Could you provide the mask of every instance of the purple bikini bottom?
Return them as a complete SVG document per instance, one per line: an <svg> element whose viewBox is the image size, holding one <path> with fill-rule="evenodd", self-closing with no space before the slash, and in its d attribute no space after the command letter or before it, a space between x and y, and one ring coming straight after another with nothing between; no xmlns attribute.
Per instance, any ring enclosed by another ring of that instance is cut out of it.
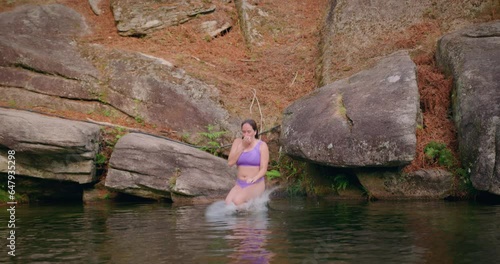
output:
<svg viewBox="0 0 500 264"><path fill-rule="evenodd" d="M264 177L259 178L257 181L256 181L252 183L247 183L246 180L237 179L236 184L242 188L245 188L252 185L264 180Z"/></svg>

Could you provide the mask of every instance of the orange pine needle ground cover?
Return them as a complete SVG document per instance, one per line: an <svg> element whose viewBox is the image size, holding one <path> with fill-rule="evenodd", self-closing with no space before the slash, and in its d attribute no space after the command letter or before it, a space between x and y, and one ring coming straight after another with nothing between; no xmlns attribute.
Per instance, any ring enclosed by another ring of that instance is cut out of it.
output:
<svg viewBox="0 0 500 264"><path fill-rule="evenodd" d="M455 157L457 157L457 147L455 126L450 116L452 80L451 78L447 78L436 68L434 57L427 54L418 56L414 60L417 66L417 79L420 95L420 105L423 116L423 127L417 129L417 145L416 156L412 163L405 168L405 172L414 171L423 168L439 167L439 165L426 159L424 152L425 146L432 141L443 143L451 150Z"/></svg>

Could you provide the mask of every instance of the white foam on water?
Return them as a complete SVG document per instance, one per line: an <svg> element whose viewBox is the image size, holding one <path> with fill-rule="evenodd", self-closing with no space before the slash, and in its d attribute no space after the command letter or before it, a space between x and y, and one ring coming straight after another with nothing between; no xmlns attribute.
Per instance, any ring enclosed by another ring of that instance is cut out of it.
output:
<svg viewBox="0 0 500 264"><path fill-rule="evenodd" d="M217 201L213 203L208 206L205 212L205 216L211 218L215 218L223 216L231 215L236 213L237 207L233 204L226 204L224 200L220 201Z"/></svg>
<svg viewBox="0 0 500 264"><path fill-rule="evenodd" d="M208 206L205 212L205 217L212 219L216 219L220 217L231 215L252 214L256 214L264 212L267 212L268 209L267 204L270 199L269 197L272 192L279 188L277 187L271 189L265 190L262 195L251 200L241 205L237 206L232 203L230 204L226 204L225 201L217 201Z"/></svg>

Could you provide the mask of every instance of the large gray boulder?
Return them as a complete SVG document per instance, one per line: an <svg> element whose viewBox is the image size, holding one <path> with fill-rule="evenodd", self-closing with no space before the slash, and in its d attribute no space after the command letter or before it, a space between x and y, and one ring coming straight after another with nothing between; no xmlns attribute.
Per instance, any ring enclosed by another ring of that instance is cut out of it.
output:
<svg viewBox="0 0 500 264"><path fill-rule="evenodd" d="M97 78L98 73L91 63L80 55L77 44L72 38L89 33L89 29L83 17L75 11L63 5L57 4L50 5L30 5L22 6L10 12L0 13L0 48L1 52L0 61L0 67L16 66L18 69L33 70L37 73L42 73L47 76L38 75L38 78L62 76L67 78L68 84L62 83L58 86L64 87L83 80L91 80ZM33 77L28 75L26 79Z"/></svg>
<svg viewBox="0 0 500 264"><path fill-rule="evenodd" d="M320 164L338 167L389 166L400 166L410 163L415 156L416 146L416 137L415 133L419 111L419 97L416 80L415 65L406 52L398 52L380 60L373 68L360 72L347 79L340 80L317 90L295 102L284 111L281 140L284 152L292 156Z"/></svg>
<svg viewBox="0 0 500 264"><path fill-rule="evenodd" d="M79 46L74 39L90 32L82 15L64 5L52 4L50 5L31 5L21 6L9 12L0 13L0 98L14 107L27 108L35 108L40 107L57 110L68 110L80 112L103 111L110 112L113 108L108 105L101 105L98 96L100 74L91 61L81 54Z"/></svg>
<svg viewBox="0 0 500 264"><path fill-rule="evenodd" d="M31 108L41 107L56 110L67 110L86 113L93 112L105 113L118 118L134 118L139 122L143 121L170 128L176 131L194 134L206 130L206 125L219 125L218 130L235 130L234 122L229 120L229 115L219 102L219 96L217 88L192 77L181 69L162 59L139 53L116 50L110 50L98 45L79 44L73 40L88 32L88 28L82 16L73 10L63 5L33 5L23 6L9 12L0 13L0 96L0 100L14 107Z"/></svg>
<svg viewBox="0 0 500 264"><path fill-rule="evenodd" d="M167 139L139 133L130 133L121 138L117 143L110 159L108 172L105 182L105 186L116 191L150 199L172 199L175 203L176 194L181 197L187 197L191 199L196 199L200 197L211 198L223 198L234 184L237 169L226 166L228 161L184 144Z"/></svg>
<svg viewBox="0 0 500 264"><path fill-rule="evenodd" d="M191 132L204 131L207 125L220 125L220 130L235 130L233 122L229 122L229 114L218 102L219 91L214 87L192 77L183 70L176 67L168 61L141 53L119 51L121 50L109 50L101 46L95 45L87 48L85 52L101 64L105 65L102 75L107 84L100 87L97 92L100 100L113 106L121 112L140 120L158 124L163 124L177 131L186 131Z"/></svg>
<svg viewBox="0 0 500 264"><path fill-rule="evenodd" d="M211 4L210 1L194 0L189 1L183 0L170 0L166 1L148 0L139 1L131 0L112 0L111 6L119 34L125 36L136 36L140 37L146 35L159 29L184 23L200 15L210 13L215 11L215 5Z"/></svg>
<svg viewBox="0 0 500 264"><path fill-rule="evenodd" d="M26 176L54 180L76 182L81 184L90 183L96 181L95 162L94 162L98 149L100 126L83 122L74 121L22 111L0 108L0 150L0 172L7 173L7 150L15 150L15 168L16 174Z"/></svg>
<svg viewBox="0 0 500 264"><path fill-rule="evenodd" d="M0 14L0 86L3 94L14 93L10 88L20 88L40 94L65 98L79 98L88 100L93 98L88 91L96 87L95 83L99 74L95 67L81 55L76 44L72 38L88 32L88 28L82 16L73 10L58 4L37 6L32 5L22 6L13 11Z"/></svg>
<svg viewBox="0 0 500 264"><path fill-rule="evenodd" d="M437 55L438 64L447 72L452 75L454 80L453 105L454 120L457 128L458 134L459 151L463 166L470 171L471 180L475 188L500 195L500 50L500 22L497 21L478 25L446 35L439 40Z"/></svg>

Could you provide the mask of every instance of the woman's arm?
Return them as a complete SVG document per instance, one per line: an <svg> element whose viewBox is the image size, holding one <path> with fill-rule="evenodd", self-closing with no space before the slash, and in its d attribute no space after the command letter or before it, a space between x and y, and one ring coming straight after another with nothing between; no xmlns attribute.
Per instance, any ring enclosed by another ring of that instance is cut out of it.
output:
<svg viewBox="0 0 500 264"><path fill-rule="evenodd" d="M240 138L236 138L233 142L228 158L228 164L230 167L236 164L237 161L244 149L244 147L242 143L242 139Z"/></svg>
<svg viewBox="0 0 500 264"><path fill-rule="evenodd" d="M269 152L267 144L263 141L261 142L260 149L261 154L260 167L258 173L254 177L250 179L251 184L252 183L258 180L262 177L264 177L266 173L268 168L269 156Z"/></svg>

